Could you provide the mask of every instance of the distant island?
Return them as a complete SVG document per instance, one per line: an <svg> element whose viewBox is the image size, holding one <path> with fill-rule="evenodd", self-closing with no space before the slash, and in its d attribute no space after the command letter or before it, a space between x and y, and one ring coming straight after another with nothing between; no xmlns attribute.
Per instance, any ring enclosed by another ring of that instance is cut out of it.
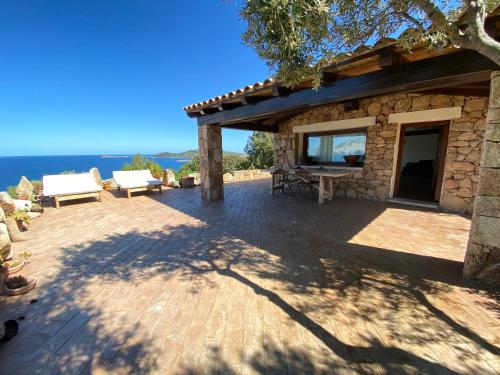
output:
<svg viewBox="0 0 500 375"><path fill-rule="evenodd" d="M193 157L198 155L198 150L190 150L186 151L177 153L169 152L160 152L153 155L155 157L175 158L193 158Z"/></svg>
<svg viewBox="0 0 500 375"><path fill-rule="evenodd" d="M177 153L167 152L162 152L154 154L153 157L174 158L192 158L199 155L199 151L197 150L190 150L186 151ZM229 155L239 155L243 156L245 154L233 152L228 152L224 151L224 154Z"/></svg>

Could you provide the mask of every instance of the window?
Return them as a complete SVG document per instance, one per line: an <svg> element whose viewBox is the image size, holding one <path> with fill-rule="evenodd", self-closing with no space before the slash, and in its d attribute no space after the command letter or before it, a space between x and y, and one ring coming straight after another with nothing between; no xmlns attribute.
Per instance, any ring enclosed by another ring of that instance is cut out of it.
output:
<svg viewBox="0 0 500 375"><path fill-rule="evenodd" d="M306 153L305 158L308 164L347 164L344 156L355 155L359 156L357 163L361 163L364 161L366 142L366 131L359 131L347 133L307 134L305 138L306 145L305 149Z"/></svg>

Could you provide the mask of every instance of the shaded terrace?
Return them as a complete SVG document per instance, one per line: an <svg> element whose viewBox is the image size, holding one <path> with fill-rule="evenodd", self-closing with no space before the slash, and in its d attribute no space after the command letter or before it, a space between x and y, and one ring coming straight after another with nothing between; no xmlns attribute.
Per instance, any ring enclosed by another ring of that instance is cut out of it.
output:
<svg viewBox="0 0 500 375"><path fill-rule="evenodd" d="M24 315L19 336L0 349L1 373L231 373L444 373L495 373L499 371L498 348L500 334L498 292L463 283L461 275L462 261L468 236L470 220L460 216L407 208L379 202L338 199L319 207L314 201L270 197L267 180L226 185L226 200L208 203L200 199L198 190L169 190L163 195L152 194L129 199L108 193L102 203L69 204L58 210L51 209L31 226L28 242L15 244L15 250L30 250L34 257L25 271L39 277L39 286L27 296L0 300L1 319Z"/></svg>

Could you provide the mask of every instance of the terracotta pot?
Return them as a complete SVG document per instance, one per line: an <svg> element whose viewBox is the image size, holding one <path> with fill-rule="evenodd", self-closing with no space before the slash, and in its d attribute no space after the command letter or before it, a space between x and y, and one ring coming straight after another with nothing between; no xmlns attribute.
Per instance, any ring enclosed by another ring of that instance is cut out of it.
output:
<svg viewBox="0 0 500 375"><path fill-rule="evenodd" d="M10 275L11 275L18 272L23 269L24 265L25 265L25 261L23 259L20 264L16 266L12 267L5 267L7 270L7 278L9 274Z"/></svg>
<svg viewBox="0 0 500 375"><path fill-rule="evenodd" d="M193 188L194 186L194 177L182 177L181 180L181 187L184 188Z"/></svg>
<svg viewBox="0 0 500 375"><path fill-rule="evenodd" d="M28 224L22 220L21 219L17 219L16 222L18 227L21 232L27 231L28 229Z"/></svg>
<svg viewBox="0 0 500 375"><path fill-rule="evenodd" d="M22 287L14 289L10 289L8 288L4 285L3 291L5 295L11 296L15 296L24 294L32 290L36 285L37 280L34 278L28 278L28 284Z"/></svg>
<svg viewBox="0 0 500 375"><path fill-rule="evenodd" d="M342 157L344 158L344 159L348 165L353 166L357 163L361 156L359 155L347 155Z"/></svg>
<svg viewBox="0 0 500 375"><path fill-rule="evenodd" d="M27 196L18 196L17 199L22 200L29 200L29 197Z"/></svg>

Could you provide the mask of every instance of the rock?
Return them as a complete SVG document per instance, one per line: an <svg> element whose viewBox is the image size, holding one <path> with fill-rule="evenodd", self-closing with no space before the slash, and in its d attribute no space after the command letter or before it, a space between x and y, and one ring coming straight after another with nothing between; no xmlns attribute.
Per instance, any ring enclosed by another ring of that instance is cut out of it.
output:
<svg viewBox="0 0 500 375"><path fill-rule="evenodd" d="M472 186L472 183L471 183L470 179L462 179L461 181L460 179L459 186L462 188L469 188L469 190Z"/></svg>
<svg viewBox="0 0 500 375"><path fill-rule="evenodd" d="M470 98L472 99L467 99L463 108L465 112L469 112L478 111L484 110L486 106L486 102L485 99L477 98Z"/></svg>
<svg viewBox="0 0 500 375"><path fill-rule="evenodd" d="M496 197L500 196L500 169L486 168L481 168L480 175L479 190L479 194L486 196L496 196Z"/></svg>
<svg viewBox="0 0 500 375"><path fill-rule="evenodd" d="M224 182L230 182L234 181L234 176L230 173L228 172L223 175Z"/></svg>
<svg viewBox="0 0 500 375"><path fill-rule="evenodd" d="M6 219L5 213L1 207L0 208L0 223L5 223L5 219Z"/></svg>
<svg viewBox="0 0 500 375"><path fill-rule="evenodd" d="M487 266L478 274L477 279L483 282L493 285L500 285L500 257L498 249L495 258L496 258L496 262ZM489 260L491 263L493 258L490 254Z"/></svg>
<svg viewBox="0 0 500 375"><path fill-rule="evenodd" d="M480 162L481 155L481 151L477 150L473 150L467 155L466 156L466 160L478 163Z"/></svg>
<svg viewBox="0 0 500 375"><path fill-rule="evenodd" d="M376 116L380 114L381 109L381 105L382 104L374 102L376 103L370 103L367 108L368 114L368 115L372 116Z"/></svg>
<svg viewBox="0 0 500 375"><path fill-rule="evenodd" d="M452 100L451 100L449 96L445 95L433 95L432 94L430 103L432 107L449 107L453 106Z"/></svg>
<svg viewBox="0 0 500 375"><path fill-rule="evenodd" d="M471 240L475 243L487 246L496 247L500 242L500 231L497 229L500 228L500 218L495 217L477 216L473 222L471 232Z"/></svg>
<svg viewBox="0 0 500 375"><path fill-rule="evenodd" d="M14 201L7 192L0 192L0 203L6 215L10 214L9 213L8 211L16 212L16 206Z"/></svg>
<svg viewBox="0 0 500 375"><path fill-rule="evenodd" d="M469 188L460 188L456 193L456 194L458 197L467 198L471 198L474 196ZM464 181L468 181L466 180L461 180Z"/></svg>
<svg viewBox="0 0 500 375"><path fill-rule="evenodd" d="M458 153L463 154L467 154L471 152L472 150L472 148L470 147L460 147L458 148L457 149Z"/></svg>
<svg viewBox="0 0 500 375"><path fill-rule="evenodd" d="M99 170L95 167L94 167L90 169L89 172L93 177L96 183L100 186L102 186L103 182L103 181L100 174Z"/></svg>
<svg viewBox="0 0 500 375"><path fill-rule="evenodd" d="M462 140L463 141L468 141L477 139L477 137L475 133L471 132L464 132L460 134L457 139L458 141Z"/></svg>
<svg viewBox="0 0 500 375"><path fill-rule="evenodd" d="M485 142L483 152L484 154L481 167L496 168L500 168L500 143L493 142L489 142Z"/></svg>
<svg viewBox="0 0 500 375"><path fill-rule="evenodd" d="M448 145L452 147L468 147L470 145L469 142L463 141L452 141L454 142L449 142L449 144Z"/></svg>
<svg viewBox="0 0 500 375"><path fill-rule="evenodd" d="M460 183L456 180L452 179L446 179L444 182L444 189L448 190L458 188L459 184Z"/></svg>
<svg viewBox="0 0 500 375"><path fill-rule="evenodd" d="M0 223L0 259L5 260L9 258L11 251L11 242L9 234L7 227L5 223Z"/></svg>
<svg viewBox="0 0 500 375"><path fill-rule="evenodd" d="M500 197L477 196L475 202L474 214L478 216L500 217Z"/></svg>
<svg viewBox="0 0 500 375"><path fill-rule="evenodd" d="M468 122L469 123L454 123L452 127L454 132L455 131L466 132L470 132L474 131L474 126L472 123Z"/></svg>
<svg viewBox="0 0 500 375"><path fill-rule="evenodd" d="M6 224L9 236L11 241L14 242L19 242L24 241L27 239L26 238L22 232L20 231L16 221L12 218L7 218L6 220Z"/></svg>
<svg viewBox="0 0 500 375"><path fill-rule="evenodd" d="M500 141L500 123L496 122L490 121L486 127L485 132L485 139L492 141Z"/></svg>
<svg viewBox="0 0 500 375"><path fill-rule="evenodd" d="M412 109L417 110L424 110L428 108L429 106L430 101L430 97L428 96L421 96L413 98Z"/></svg>
<svg viewBox="0 0 500 375"><path fill-rule="evenodd" d="M468 202L461 198L453 194L446 190L443 190L441 196L440 202L440 206L448 210L458 212L467 212L470 210L470 206Z"/></svg>
<svg viewBox="0 0 500 375"><path fill-rule="evenodd" d="M201 185L201 180L200 173L194 172L196 173L192 173L187 176L194 177L194 185L197 186Z"/></svg>
<svg viewBox="0 0 500 375"><path fill-rule="evenodd" d="M476 120L475 124L475 128L479 130L485 130L486 126L486 119L483 118L483 119Z"/></svg>
<svg viewBox="0 0 500 375"><path fill-rule="evenodd" d="M388 131L382 131L379 133L380 137L385 138L391 138L396 136L396 131L392 130Z"/></svg>
<svg viewBox="0 0 500 375"><path fill-rule="evenodd" d="M171 169L166 169L164 170L163 179L163 184L167 186L175 188L179 188L180 186L179 181L176 180L174 171Z"/></svg>
<svg viewBox="0 0 500 375"><path fill-rule="evenodd" d="M16 193L18 197L24 197L28 199L32 198L34 194L34 191L32 183L24 176L22 176L16 188Z"/></svg>
<svg viewBox="0 0 500 375"><path fill-rule="evenodd" d="M475 167L474 165L468 162L464 162L463 161L459 162L451 162L449 165L449 169L455 171L464 171L469 172L474 171Z"/></svg>
<svg viewBox="0 0 500 375"><path fill-rule="evenodd" d="M401 99L396 101L394 108L396 113L401 112L407 112L410 108L412 104L412 99L410 98L404 98L406 99Z"/></svg>

